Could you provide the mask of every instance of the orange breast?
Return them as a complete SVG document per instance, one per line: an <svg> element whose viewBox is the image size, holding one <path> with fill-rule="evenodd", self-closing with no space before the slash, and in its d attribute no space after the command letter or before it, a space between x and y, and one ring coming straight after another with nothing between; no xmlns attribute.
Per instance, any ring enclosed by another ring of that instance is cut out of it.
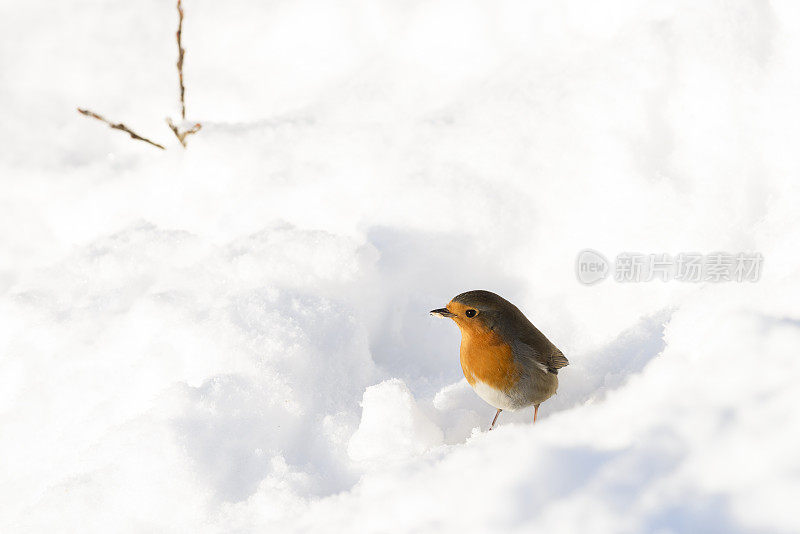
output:
<svg viewBox="0 0 800 534"><path fill-rule="evenodd" d="M493 332L479 332L462 329L462 339L460 351L460 357L462 370L468 382L474 386L476 381L480 381L496 389L507 391L515 385L519 375L510 346L503 341Z"/></svg>

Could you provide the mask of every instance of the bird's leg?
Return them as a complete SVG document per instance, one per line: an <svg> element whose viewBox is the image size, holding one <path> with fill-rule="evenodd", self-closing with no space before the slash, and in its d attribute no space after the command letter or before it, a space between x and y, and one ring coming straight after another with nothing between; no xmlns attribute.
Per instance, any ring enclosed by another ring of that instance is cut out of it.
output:
<svg viewBox="0 0 800 534"><path fill-rule="evenodd" d="M534 419L534 423L536 422L538 413L539 404L536 404L535 406Z"/></svg>
<svg viewBox="0 0 800 534"><path fill-rule="evenodd" d="M489 430L492 430L499 415L502 410L503 409L498 409L494 417L490 426Z"/></svg>

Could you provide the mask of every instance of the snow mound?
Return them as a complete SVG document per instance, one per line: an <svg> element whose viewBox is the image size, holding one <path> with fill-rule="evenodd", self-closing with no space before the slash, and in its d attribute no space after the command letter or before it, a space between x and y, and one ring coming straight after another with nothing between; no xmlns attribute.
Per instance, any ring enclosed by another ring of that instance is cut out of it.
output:
<svg viewBox="0 0 800 534"><path fill-rule="evenodd" d="M421 454L442 443L444 438L441 429L429 419L425 415L418 406L411 392L402 380L392 379L367 388L363 394L361 423L348 444L349 457L356 461L377 464L407 459Z"/></svg>

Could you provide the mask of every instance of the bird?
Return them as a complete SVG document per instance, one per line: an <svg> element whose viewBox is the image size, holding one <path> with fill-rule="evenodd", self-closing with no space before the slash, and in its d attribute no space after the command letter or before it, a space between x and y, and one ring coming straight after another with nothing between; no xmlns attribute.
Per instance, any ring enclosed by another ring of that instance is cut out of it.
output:
<svg viewBox="0 0 800 534"><path fill-rule="evenodd" d="M534 405L534 424L537 420L539 405L556 393L558 386L558 370L570 364L563 353L538 330L516 306L496 293L485 290L472 290L457 295L443 308L431 310L429 314L452 319L461 330L460 361L463 373L468 382L482 399L497 409L489 429L493 429L500 413L504 410L514 411Z"/></svg>

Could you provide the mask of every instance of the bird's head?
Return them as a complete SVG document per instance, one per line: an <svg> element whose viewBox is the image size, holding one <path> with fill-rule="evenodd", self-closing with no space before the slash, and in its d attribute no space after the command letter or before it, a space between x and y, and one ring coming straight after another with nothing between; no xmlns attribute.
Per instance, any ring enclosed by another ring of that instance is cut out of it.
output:
<svg viewBox="0 0 800 534"><path fill-rule="evenodd" d="M463 334L471 335L488 333L495 330L501 322L508 319L517 310L515 306L498 295L485 290L473 290L458 295L451 300L445 308L431 310L430 314L452 319L459 327Z"/></svg>

